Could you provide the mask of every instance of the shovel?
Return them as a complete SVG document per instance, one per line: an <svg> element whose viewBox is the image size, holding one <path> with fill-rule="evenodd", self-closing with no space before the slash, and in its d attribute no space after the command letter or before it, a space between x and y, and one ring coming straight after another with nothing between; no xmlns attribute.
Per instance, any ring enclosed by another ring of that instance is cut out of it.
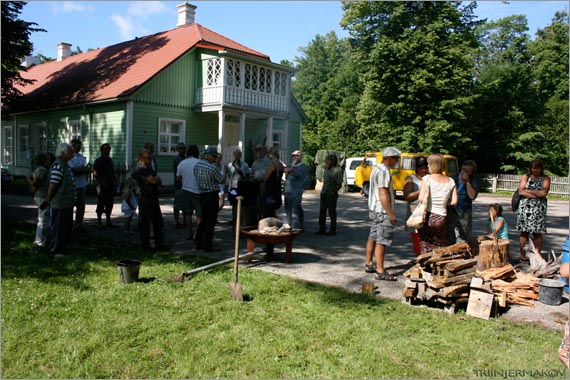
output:
<svg viewBox="0 0 570 380"><path fill-rule="evenodd" d="M241 210L241 202L244 198L241 196L236 197L237 205L237 211L235 225L235 248L234 263L233 282L230 282L229 285L233 299L240 301L243 301L243 293L241 284L238 283L238 272L239 250L240 222Z"/></svg>

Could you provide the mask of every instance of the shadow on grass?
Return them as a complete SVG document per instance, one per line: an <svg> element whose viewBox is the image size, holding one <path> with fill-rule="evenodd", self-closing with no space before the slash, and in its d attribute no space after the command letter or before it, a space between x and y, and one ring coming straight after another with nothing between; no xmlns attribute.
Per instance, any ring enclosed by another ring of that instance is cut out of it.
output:
<svg viewBox="0 0 570 380"><path fill-rule="evenodd" d="M2 227L2 239L1 244L2 252L1 265L1 273L3 278L34 278L41 282L61 283L81 290L86 288L82 274L92 270L92 264L115 265L117 261L125 259L135 259L148 264L169 264L174 261L172 256L164 255L159 252L150 252L142 250L136 245L110 240L104 240L88 233L72 238L69 248L70 255L63 259L53 259L46 250L35 247L33 243L33 238L35 231L35 225L23 222L3 222ZM178 256L175 261L189 267L195 267L209 264L211 260L199 257L187 256ZM154 278L143 278L139 281L146 283L154 281Z"/></svg>

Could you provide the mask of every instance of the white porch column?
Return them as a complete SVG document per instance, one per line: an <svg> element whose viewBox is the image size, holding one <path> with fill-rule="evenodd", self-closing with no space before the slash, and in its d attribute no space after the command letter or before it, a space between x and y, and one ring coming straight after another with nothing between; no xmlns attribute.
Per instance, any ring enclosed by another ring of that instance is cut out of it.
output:
<svg viewBox="0 0 570 380"><path fill-rule="evenodd" d="M241 113L240 116L240 122L239 141L239 145L240 149L244 155L244 160L245 158L245 154L244 150L245 144L245 131L246 113Z"/></svg>
<svg viewBox="0 0 570 380"><path fill-rule="evenodd" d="M222 109L218 111L218 143L217 148L218 152L222 152L223 142L224 142L223 135L224 126L225 120L225 113Z"/></svg>
<svg viewBox="0 0 570 380"><path fill-rule="evenodd" d="M126 128L126 139L125 160L125 169L130 171L133 160L133 101L128 101L126 105L126 116L125 120Z"/></svg>
<svg viewBox="0 0 570 380"><path fill-rule="evenodd" d="M266 134L267 145L271 147L273 146L273 117L269 117L267 121L267 125Z"/></svg>
<svg viewBox="0 0 570 380"><path fill-rule="evenodd" d="M283 153L284 157L288 159L290 158L289 154L291 153L291 149L289 139L290 126L289 121L290 121L289 117L285 119L284 125L283 148L284 152Z"/></svg>

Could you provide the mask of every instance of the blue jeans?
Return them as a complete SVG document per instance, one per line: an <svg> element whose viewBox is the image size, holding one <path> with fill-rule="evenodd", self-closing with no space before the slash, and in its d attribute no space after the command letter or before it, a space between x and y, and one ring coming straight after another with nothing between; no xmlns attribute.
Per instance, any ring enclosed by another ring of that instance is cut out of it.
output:
<svg viewBox="0 0 570 380"><path fill-rule="evenodd" d="M285 193L285 200L286 222L293 228L304 229L304 211L302 207L302 193ZM294 212L298 220L298 223L294 225L292 216Z"/></svg>

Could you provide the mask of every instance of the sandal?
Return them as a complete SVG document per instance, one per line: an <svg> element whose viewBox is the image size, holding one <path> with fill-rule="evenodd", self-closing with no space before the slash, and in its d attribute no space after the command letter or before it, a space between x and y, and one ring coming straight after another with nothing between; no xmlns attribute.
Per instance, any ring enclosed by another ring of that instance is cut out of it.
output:
<svg viewBox="0 0 570 380"><path fill-rule="evenodd" d="M397 277L390 274L391 273L385 272L376 272L376 277L375 275L376 280L385 281L397 281Z"/></svg>
<svg viewBox="0 0 570 380"><path fill-rule="evenodd" d="M375 273L376 271L376 266L373 264L366 264L365 267L364 271L367 273Z"/></svg>

